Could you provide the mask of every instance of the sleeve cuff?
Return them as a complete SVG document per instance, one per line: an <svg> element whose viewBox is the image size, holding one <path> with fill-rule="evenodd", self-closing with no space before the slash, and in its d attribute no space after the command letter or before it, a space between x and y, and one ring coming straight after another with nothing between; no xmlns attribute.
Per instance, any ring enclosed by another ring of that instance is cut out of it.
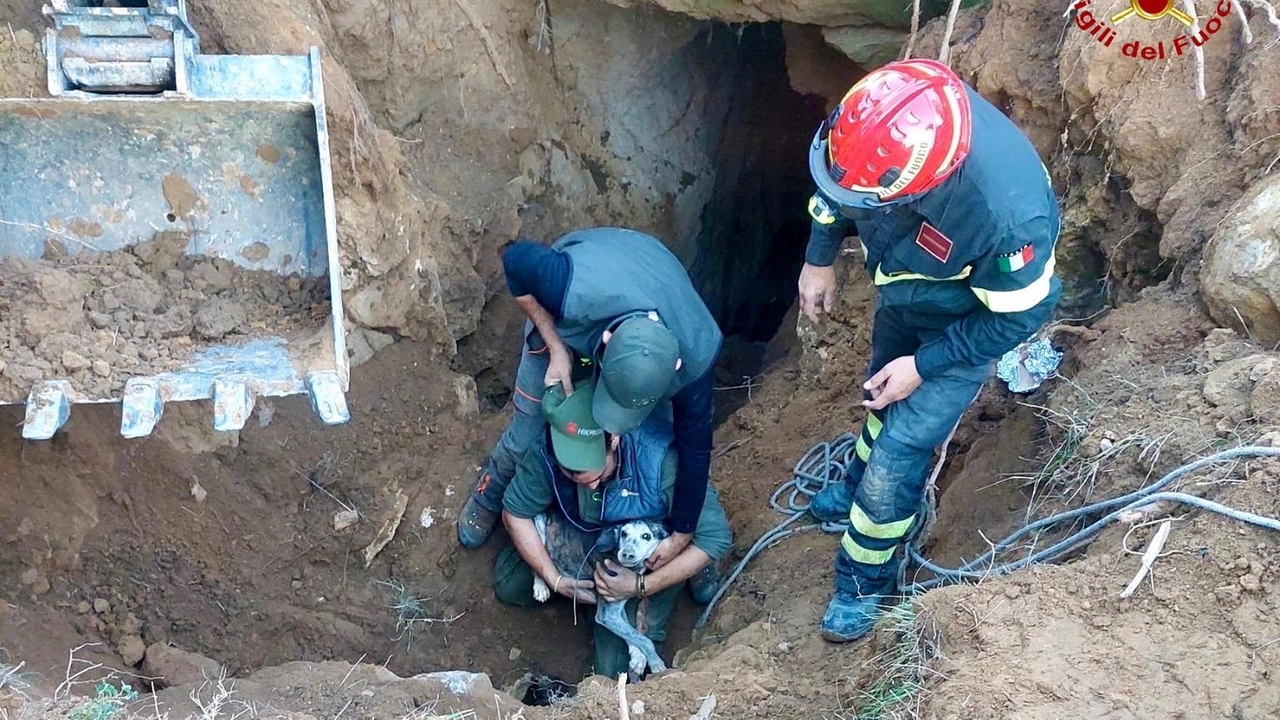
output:
<svg viewBox="0 0 1280 720"><path fill-rule="evenodd" d="M673 516L670 517L671 529L673 533L679 533L693 535L697 526L697 521L684 516Z"/></svg>
<svg viewBox="0 0 1280 720"><path fill-rule="evenodd" d="M946 360L939 344L935 342L922 347L916 352L915 357L916 371L923 380L932 380L938 378L951 366Z"/></svg>

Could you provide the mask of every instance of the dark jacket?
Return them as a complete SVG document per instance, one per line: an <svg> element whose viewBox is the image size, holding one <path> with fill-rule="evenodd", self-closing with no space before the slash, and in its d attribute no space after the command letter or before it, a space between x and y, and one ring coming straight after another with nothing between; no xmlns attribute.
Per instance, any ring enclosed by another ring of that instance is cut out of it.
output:
<svg viewBox="0 0 1280 720"><path fill-rule="evenodd" d="M970 154L949 179L914 203L868 211L842 207L817 194L808 205L813 221L806 262L819 266L832 265L844 238L855 233L861 242L867 270L880 291L882 304L894 306L920 330L944 330L939 338L922 346L915 354L918 372L926 380L957 366L979 366L996 359L1036 333L1051 316L1062 290L1054 271L1054 250L1060 227L1059 207L1046 169L1026 136L999 110L966 85L972 109L973 129Z"/></svg>

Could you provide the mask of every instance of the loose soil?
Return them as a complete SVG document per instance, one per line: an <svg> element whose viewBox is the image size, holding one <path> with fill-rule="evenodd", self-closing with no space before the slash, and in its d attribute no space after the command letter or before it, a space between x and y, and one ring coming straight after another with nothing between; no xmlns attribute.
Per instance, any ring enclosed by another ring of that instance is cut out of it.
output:
<svg viewBox="0 0 1280 720"><path fill-rule="evenodd" d="M154 238L120 251L102 252L85 249L70 255L64 242L49 238L43 258L8 257L0 265L0 398L20 403L38 382L66 378L81 400L116 398L130 377L151 376L178 369L199 352L218 344L236 344L262 336L290 337L322 328L329 314L327 277L307 278L244 269L227 260L184 254L189 238L183 233L158 233Z"/></svg>
<svg viewBox="0 0 1280 720"><path fill-rule="evenodd" d="M211 432L208 402L172 405L153 437L122 442L115 408L80 406L53 442L25 444L13 432L0 438L0 647L0 664L24 663L34 694L56 688L72 651L151 689L148 649L167 644L204 656L244 683L239 697L268 716L404 718L474 709L483 720L619 717L615 679L588 677L573 698L546 708L514 708L529 678L547 675L574 682L589 672L591 615L560 601L535 609L505 608L494 599L489 576L503 533L476 552L458 548L455 515L506 417L521 318L503 291L496 249L520 231L545 238L591 223L620 223L680 236L716 182L698 163L709 73L690 72L688 19L576 0L550 4L554 18L508 0L455 3L220 3L193 10L209 48L267 53L322 43L350 318L401 337L352 372L350 425L321 428L302 397L259 404L257 421L235 435ZM1220 327L1203 311L1195 280L1199 244L1226 215L1246 176L1266 168L1275 154L1263 110L1273 104L1260 48L1233 45L1224 31L1207 50L1207 85L1229 101L1192 105L1188 64L1138 66L1070 29L1060 10L1032 0L999 0L963 11L952 39L955 65L1029 130L1064 194L1063 269L1075 279L1070 316L1051 335L1067 354L1059 375L1031 396L1014 396L992 381L957 431L940 482L940 513L924 552L946 566L974 557L1029 519L1133 490L1190 460L1236 444L1280 444L1280 354ZM1280 715L1275 684L1278 538L1220 517L1171 505L1135 514L1062 563L929 592L916 600L908 623L885 623L865 642L832 646L815 631L830 593L838 538L810 531L767 549L746 568L702 630L688 632L696 609L686 597L663 653L676 669L626 689L632 717L689 718L714 693L716 717L864 717L975 718L1270 718ZM737 559L781 518L768 498L813 443L856 428L875 297L851 250L841 261L838 310L817 327L789 316L761 366L733 357L722 367L712 476L734 528ZM114 282L148 290L163 318L189 281L167 286L149 272L150 259L131 254L96 280L46 261L30 279L37 298L45 272L78 322L90 322ZM1270 459L1209 468L1174 487L1263 515L1280 514L1280 463ZM23 98L42 91L34 33L0 33L0 62L13 61L0 90ZM1151 578L1121 600L1157 525L1166 516L1173 530ZM145 716L152 701L185 717L195 685L156 684L135 710ZM935 57L942 25L924 27L915 54ZM155 317L121 323L149 346ZM21 339L22 326L0 307L7 337ZM16 426L22 410L0 407L0 426ZM22 699L0 689L0 711ZM194 346L198 306L188 305Z"/></svg>

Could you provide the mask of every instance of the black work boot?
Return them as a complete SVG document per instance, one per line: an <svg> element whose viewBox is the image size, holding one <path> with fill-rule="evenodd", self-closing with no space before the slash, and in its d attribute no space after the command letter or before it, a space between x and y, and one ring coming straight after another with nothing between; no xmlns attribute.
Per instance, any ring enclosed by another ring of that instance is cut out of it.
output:
<svg viewBox="0 0 1280 720"><path fill-rule="evenodd" d="M488 484L489 478L488 473L484 473L478 480L476 488L468 494L468 498L460 512L457 523L457 535L460 543L464 548L475 549L483 545L490 535L499 517L499 513L487 509L480 504L477 497L477 493L482 493Z"/></svg>
<svg viewBox="0 0 1280 720"><path fill-rule="evenodd" d="M711 602L719 588L722 579L718 563L712 562L688 580L689 586L695 601L700 605L706 606Z"/></svg>

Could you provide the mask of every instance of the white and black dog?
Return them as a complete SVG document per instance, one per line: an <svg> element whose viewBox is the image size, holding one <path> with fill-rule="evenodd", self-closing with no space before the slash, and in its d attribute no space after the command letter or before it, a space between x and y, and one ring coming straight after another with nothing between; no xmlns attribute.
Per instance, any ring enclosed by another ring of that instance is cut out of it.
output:
<svg viewBox="0 0 1280 720"><path fill-rule="evenodd" d="M633 521L601 530L598 539L592 542L593 533L584 532L557 514L540 514L534 518L535 527L554 564L564 577L582 580L592 579L594 568L607 558L640 575L646 571L645 562L669 533L659 521ZM653 672L664 672L667 668L652 641L633 626L626 616L625 601L608 602L598 598L595 621L627 642L629 653L629 671L633 681L639 680L646 668ZM546 602L553 593L546 583L535 572L533 584L534 597L540 602Z"/></svg>

